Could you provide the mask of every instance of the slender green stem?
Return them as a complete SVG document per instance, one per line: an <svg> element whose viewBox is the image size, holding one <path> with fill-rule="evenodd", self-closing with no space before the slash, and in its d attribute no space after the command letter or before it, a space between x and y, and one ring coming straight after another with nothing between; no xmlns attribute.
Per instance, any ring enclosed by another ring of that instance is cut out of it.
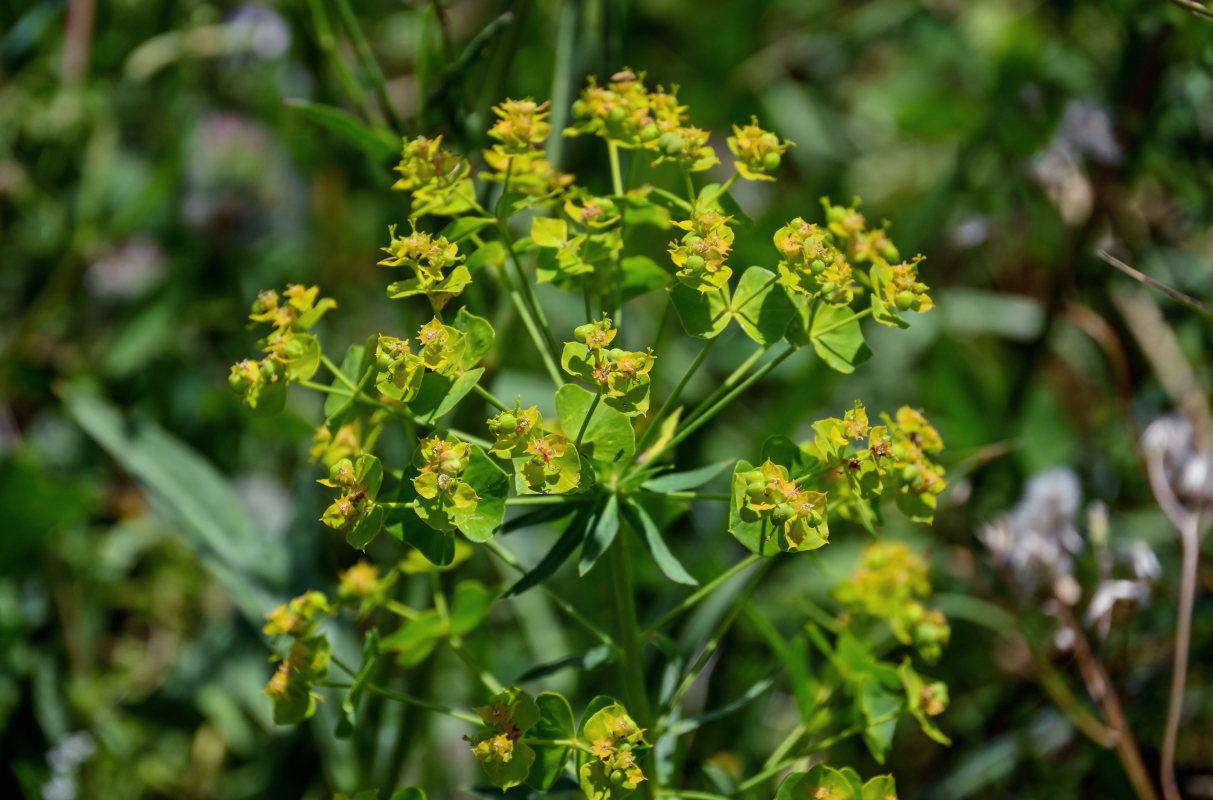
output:
<svg viewBox="0 0 1213 800"><path fill-rule="evenodd" d="M694 420L744 377L771 347L767 345L758 347L751 355L730 374L720 386L716 389L695 408L690 413L682 423L686 424Z"/></svg>
<svg viewBox="0 0 1213 800"><path fill-rule="evenodd" d="M584 435L587 429L591 419L601 400L602 396L601 386L599 388L582 422L575 441L575 447L580 451Z"/></svg>
<svg viewBox="0 0 1213 800"><path fill-rule="evenodd" d="M749 387L762 378L790 356L795 350L791 347L757 371L696 418L687 424L671 438L669 442L649 460L654 460L660 453L675 446L708 421Z"/></svg>
<svg viewBox="0 0 1213 800"><path fill-rule="evenodd" d="M356 384L326 355L322 353L320 357L322 364L333 374L336 379L342 383L352 392L357 392L358 388Z"/></svg>
<svg viewBox="0 0 1213 800"><path fill-rule="evenodd" d="M677 491L673 492L664 492L659 495L663 498L671 500L689 500L693 501L697 500L728 501L732 499L732 495L725 493L710 493L687 491Z"/></svg>
<svg viewBox="0 0 1213 800"><path fill-rule="evenodd" d="M738 305L730 309L734 314L739 313L743 308L754 300L761 296L764 291L779 280L779 275L775 275L768 279L765 283Z"/></svg>
<svg viewBox="0 0 1213 800"><path fill-rule="evenodd" d="M817 330L811 331L810 338L815 340L824 335L864 317L870 314L872 310L870 307L850 316Z"/></svg>
<svg viewBox="0 0 1213 800"><path fill-rule="evenodd" d="M774 559L767 559L760 567L752 573L744 590L720 621L712 635L702 649L691 668L685 674L682 680L670 697L665 706L667 710L677 708L682 699L720 644L733 623L748 603L750 597L775 563Z"/></svg>
<svg viewBox="0 0 1213 800"><path fill-rule="evenodd" d="M644 673L643 639L640 634L633 593L627 549L627 537L620 531L609 548L613 589L619 628L619 635L623 649L623 657L620 664L629 712L641 728L650 728L652 723ZM652 796L652 785L646 782L646 795Z"/></svg>
<svg viewBox="0 0 1213 800"><path fill-rule="evenodd" d="M402 120L391 103L386 90L386 79L376 59L348 0L335 0L344 24L348 29L360 62L370 81L380 104L398 133L403 133L405 128Z"/></svg>
<svg viewBox="0 0 1213 800"><path fill-rule="evenodd" d="M693 362L688 368L649 424L635 448L635 452L638 457L644 453L644 447L660 427L661 422L669 411L677 401L688 382L698 370L720 337L714 337L705 343Z"/></svg>
<svg viewBox="0 0 1213 800"><path fill-rule="evenodd" d="M655 790L656 797L669 797L682 798L685 800L732 800L727 796L714 793L694 790L676 789L667 789L659 788Z"/></svg>
<svg viewBox="0 0 1213 800"><path fill-rule="evenodd" d="M508 411L509 407L477 383L472 386L473 391L478 394L489 403L502 411Z"/></svg>
<svg viewBox="0 0 1213 800"><path fill-rule="evenodd" d="M619 150L618 146L614 141L608 140L608 151L612 180L612 186L614 195L619 196L623 195L624 191L619 156Z"/></svg>
<svg viewBox="0 0 1213 800"><path fill-rule="evenodd" d="M589 745L578 739L543 739L539 738L523 737L520 741L530 746L551 747L567 747L579 750L588 754L594 754Z"/></svg>
<svg viewBox="0 0 1213 800"><path fill-rule="evenodd" d="M535 295L534 290L514 250L512 240L507 227L504 221L499 220L498 225L506 247L509 260L517 274L517 278L523 289L525 297L540 327L543 332L551 354L560 353L555 338L545 314Z"/></svg>
<svg viewBox="0 0 1213 800"><path fill-rule="evenodd" d="M662 188L654 186L652 190L654 193L668 200L683 209L689 214L692 210L692 205L682 198Z"/></svg>
<svg viewBox="0 0 1213 800"><path fill-rule="evenodd" d="M577 497L572 497L560 495L527 495L529 496L510 497L505 500L507 506L533 506L570 504L575 505L593 500L593 496Z"/></svg>
<svg viewBox="0 0 1213 800"><path fill-rule="evenodd" d="M683 170L684 184L688 201L687 209L690 213L694 214L697 196L694 186L692 175L689 170Z"/></svg>
<svg viewBox="0 0 1213 800"><path fill-rule="evenodd" d="M390 405L363 394L359 394L354 397L354 401L379 408L414 424L432 429L440 427L438 424L413 414L404 408ZM486 449L491 448L492 444L483 438L452 427L448 427L444 429L457 438L477 445ZM333 387L311 381L295 381L296 386L326 393L349 396L350 392L342 391Z"/></svg>
<svg viewBox="0 0 1213 800"><path fill-rule="evenodd" d="M607 646L618 656L624 652L618 642L609 634L604 631L582 614L559 594L544 584L540 584L540 589L545 592L549 599L570 617L593 635L603 644ZM490 540L484 544L490 551L505 563L517 571L524 574L526 570L512 553L495 540Z"/></svg>
<svg viewBox="0 0 1213 800"><path fill-rule="evenodd" d="M374 684L366 684L366 690L377 695L438 713L476 725L482 725L483 721L475 714L401 693L385 689Z"/></svg>
<svg viewBox="0 0 1213 800"><path fill-rule="evenodd" d="M860 733L867 727L875 727L899 718L903 714L900 711L874 720L868 725L856 725L846 729L842 732L819 743L813 744L810 752L802 755L786 758L765 768L755 775L739 784L736 793L741 794L776 776L801 761L809 755L826 750L843 740Z"/></svg>
<svg viewBox="0 0 1213 800"><path fill-rule="evenodd" d="M672 609L645 628L640 637L646 640L659 630L685 612L696 606L702 600L738 574L760 559L759 555L751 554L697 590Z"/></svg>

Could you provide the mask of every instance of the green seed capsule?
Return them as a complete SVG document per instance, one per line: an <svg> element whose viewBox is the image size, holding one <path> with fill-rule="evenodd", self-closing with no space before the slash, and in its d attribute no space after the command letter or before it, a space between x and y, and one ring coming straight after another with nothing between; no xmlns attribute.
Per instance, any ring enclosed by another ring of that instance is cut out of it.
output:
<svg viewBox="0 0 1213 800"><path fill-rule="evenodd" d="M681 240L683 245L690 247L698 244L702 242L702 237L694 233L688 233Z"/></svg>
<svg viewBox="0 0 1213 800"><path fill-rule="evenodd" d="M819 259L815 259L810 264L810 270L813 275L819 275L824 272L827 266L823 260Z"/></svg>
<svg viewBox="0 0 1213 800"><path fill-rule="evenodd" d="M648 123L641 132L641 140L648 142L659 137L660 133L659 129L655 123Z"/></svg>
<svg viewBox="0 0 1213 800"><path fill-rule="evenodd" d="M795 512L790 503L779 503L772 512L771 519L772 523L776 525L782 525L789 521L794 516Z"/></svg>
<svg viewBox="0 0 1213 800"><path fill-rule="evenodd" d="M759 512L747 505L743 505L739 510L739 516L742 521L749 523L757 522L761 517Z"/></svg>
<svg viewBox="0 0 1213 800"><path fill-rule="evenodd" d="M609 779L611 783L617 786L623 783L626 776L625 772L623 770L615 769L610 773Z"/></svg>
<svg viewBox="0 0 1213 800"><path fill-rule="evenodd" d="M842 220L846 213L846 209L840 206L828 206L826 213L827 219L832 222L837 222Z"/></svg>
<svg viewBox="0 0 1213 800"><path fill-rule="evenodd" d="M572 105L572 111L575 117L583 117L587 115L589 111L589 108L587 104L584 100L578 99Z"/></svg>
<svg viewBox="0 0 1213 800"><path fill-rule="evenodd" d="M817 511L812 511L808 516L809 525L812 527L818 527L822 525L824 521L824 519L821 513Z"/></svg>
<svg viewBox="0 0 1213 800"><path fill-rule="evenodd" d="M914 293L910 289L905 289L898 293L896 297L896 305L899 310L904 311L909 310L916 300Z"/></svg>
<svg viewBox="0 0 1213 800"><path fill-rule="evenodd" d="M673 132L666 132L659 137L657 141L658 149L663 153L669 156L675 156L682 152L684 145L684 141L679 135Z"/></svg>
<svg viewBox="0 0 1213 800"><path fill-rule="evenodd" d="M616 106L608 110L607 118L607 122L612 125L618 125L623 122L626 117L626 112L622 107Z"/></svg>
<svg viewBox="0 0 1213 800"><path fill-rule="evenodd" d="M692 271L697 271L704 268L706 264L705 260L700 255L692 255L688 256L684 263L685 268Z"/></svg>
<svg viewBox="0 0 1213 800"><path fill-rule="evenodd" d="M574 330L574 335L577 340L581 342L585 342L587 337L596 329L592 322L577 326Z"/></svg>
<svg viewBox="0 0 1213 800"><path fill-rule="evenodd" d="M752 484L747 487L747 497L751 503L761 503L767 500L767 492L765 484Z"/></svg>
<svg viewBox="0 0 1213 800"><path fill-rule="evenodd" d="M439 471L448 475L454 475L459 473L463 468L463 462L457 458L443 461L439 466Z"/></svg>
<svg viewBox="0 0 1213 800"><path fill-rule="evenodd" d="M781 162L781 157L779 153L772 151L766 154L763 158L763 166L766 171L773 171L779 167Z"/></svg>
<svg viewBox="0 0 1213 800"><path fill-rule="evenodd" d="M881 253L884 258L891 263L900 262L900 257L899 250L891 243L886 243L881 249Z"/></svg>
<svg viewBox="0 0 1213 800"><path fill-rule="evenodd" d="M606 351L605 356L611 361L617 361L622 357L625 352L618 348L613 348Z"/></svg>
<svg viewBox="0 0 1213 800"><path fill-rule="evenodd" d="M910 464L903 467L901 474L902 481L913 486L921 483L922 479L921 473L917 466Z"/></svg>
<svg viewBox="0 0 1213 800"><path fill-rule="evenodd" d="M237 393L243 393L248 387L248 382L245 376L240 373L234 372L229 375L229 385L232 390Z"/></svg>
<svg viewBox="0 0 1213 800"><path fill-rule="evenodd" d="M496 419L495 424L496 430L504 432L515 429L518 421L514 414L507 413L503 413Z"/></svg>
<svg viewBox="0 0 1213 800"><path fill-rule="evenodd" d="M828 294L833 292L837 288L835 283L832 281L827 281L821 285L821 289L822 293Z"/></svg>
<svg viewBox="0 0 1213 800"><path fill-rule="evenodd" d="M393 359L386 353L379 353L376 358L376 367L379 372L386 372L390 370L393 364Z"/></svg>

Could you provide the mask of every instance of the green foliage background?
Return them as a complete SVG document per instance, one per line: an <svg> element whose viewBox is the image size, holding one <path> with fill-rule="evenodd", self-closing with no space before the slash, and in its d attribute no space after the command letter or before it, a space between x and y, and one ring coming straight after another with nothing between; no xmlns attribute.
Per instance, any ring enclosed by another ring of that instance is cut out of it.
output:
<svg viewBox="0 0 1213 800"><path fill-rule="evenodd" d="M250 420L226 386L227 367L250 349L243 317L258 288L315 283L340 303L321 328L326 341L351 342L421 324L384 299L378 249L404 206L389 190L394 147L377 160L282 100L291 97L389 117L371 91L352 95L318 37L311 2L256 6L152 0L20 0L0 7L0 750L0 792L37 798L52 775L46 751L72 731L88 730L98 749L78 772L81 797L326 797L370 774L385 787L402 776L455 792L477 779L458 725L384 707L392 741L332 740L333 708L322 709L315 727L274 728L262 688L270 672L259 617L274 604L309 587L325 587L354 554L315 521L325 504L306 457L319 399L298 397L290 414ZM811 420L845 410L857 396L870 408L925 407L947 441L952 482L933 531L905 525L892 533L928 549L955 635L936 671L951 686L947 749L919 737L899 738L888 763L904 798L1131 796L1114 756L1078 735L1030 679L1031 665L998 630L1019 607L985 564L974 528L1017 499L1025 475L1068 463L1112 513L1112 538L1149 540L1168 575L1177 573L1178 546L1149 495L1133 446L1139 427L1171 406L1113 297L1141 289L1094 255L1112 245L1136 266L1195 297L1212 297L1213 25L1162 1L826 0L700 4L682 0L404 3L375 0L357 6L403 134L440 133L461 149L484 147L489 105L506 96L543 98L625 65L648 73L650 83L678 84L697 124L721 134L752 116L795 142L778 184L734 191L755 227L737 240L735 264L771 263L769 232L795 216L818 214L818 196L862 196L869 219L889 218L903 255L921 251L938 308L900 336L869 328L875 358L855 376L839 376L817 361L792 360L713 426L679 446L680 465L756 456L759 443L774 433L803 437ZM1152 767L1162 730L1174 613L1174 582L1163 581L1148 609L1119 619L1102 650ZM591 645L554 624L543 600L529 595L466 639L507 677ZM1213 772L1213 576L1203 567L1180 776ZM693 742L709 769L753 771L795 709L789 696L767 695ZM866 535L840 528L821 564L785 563L759 590L793 629L852 566ZM733 629L718 673L696 701L711 709L733 699L769 670L760 632L744 622ZM668 536L694 575L719 573L740 556L718 511L697 509ZM1155 295L1202 387L1209 386L1210 325L1190 311ZM735 330L688 388L687 401L705 396L751 349ZM566 140L562 166L605 192L609 179L594 141ZM508 398L543 379L522 338L492 390ZM471 690L433 659L409 673L408 682L462 701ZM552 675L551 688L609 691L591 664ZM661 356L666 391L697 352L695 344L678 338ZM557 291L540 288L558 331L583 321ZM870 774L877 768L858 742L838 746L830 759ZM637 602L654 613L675 603L679 591L653 580ZM602 576L556 576L570 596L593 596ZM661 308L631 318L630 344L641 347ZM540 530L516 546L535 561L553 537ZM355 52L341 35L336 46L362 86ZM1048 630L1039 610L1020 618L1031 636ZM488 583L502 579L482 555L473 566ZM721 611L710 604L692 619L689 635ZM1109 124L1116 152L1101 144L1100 119Z"/></svg>

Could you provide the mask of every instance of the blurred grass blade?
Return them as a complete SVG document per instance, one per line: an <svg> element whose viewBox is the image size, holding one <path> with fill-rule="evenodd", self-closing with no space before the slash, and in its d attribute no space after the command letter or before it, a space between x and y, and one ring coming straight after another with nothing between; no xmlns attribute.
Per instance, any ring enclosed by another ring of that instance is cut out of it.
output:
<svg viewBox="0 0 1213 800"><path fill-rule="evenodd" d="M378 164L388 165L399 157L400 139L385 129L369 127L345 110L335 107L299 99L284 99L285 106L328 128L364 152Z"/></svg>
<svg viewBox="0 0 1213 800"><path fill-rule="evenodd" d="M260 627L265 612L279 602L273 591L285 585L288 569L285 547L262 532L246 512L242 501L221 474L199 454L152 422L135 422L124 417L116 407L82 386L71 386L64 393L64 403L71 417L128 473L142 485L153 507L164 519L178 526L208 568L249 620Z"/></svg>

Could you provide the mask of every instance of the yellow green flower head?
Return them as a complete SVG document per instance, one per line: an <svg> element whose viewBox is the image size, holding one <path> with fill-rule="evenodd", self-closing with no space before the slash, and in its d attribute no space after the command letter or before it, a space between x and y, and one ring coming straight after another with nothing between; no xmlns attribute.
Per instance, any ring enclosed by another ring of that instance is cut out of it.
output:
<svg viewBox="0 0 1213 800"><path fill-rule="evenodd" d="M737 158L735 166L739 174L747 180L775 180L768 174L778 168L782 160L782 155L792 143L786 140L780 140L778 136L759 127L755 117L750 124L745 126L733 126L734 135L727 139L728 146Z"/></svg>
<svg viewBox="0 0 1213 800"><path fill-rule="evenodd" d="M495 148L482 151L485 162L492 172L481 173L480 178L492 182L504 184L508 178L510 192L540 199L557 197L573 184L575 176L560 171L539 153L526 153L511 155Z"/></svg>
<svg viewBox="0 0 1213 800"><path fill-rule="evenodd" d="M918 280L918 264L925 259L920 254L910 261L886 267L881 288L882 297L888 305L895 306L900 311L926 312L935 307L933 301L927 293L930 287Z"/></svg>
<svg viewBox="0 0 1213 800"><path fill-rule="evenodd" d="M653 145L659 156L653 161L653 165L668 161L675 163L681 168L693 172L705 171L720 162L714 150L708 143L710 138L709 132L694 126L686 126L669 129L662 133Z"/></svg>
<svg viewBox="0 0 1213 800"><path fill-rule="evenodd" d="M857 210L860 203L859 197L853 198L850 208L832 204L828 197L824 197L820 200L825 212L829 230L836 235L848 239L854 239L866 231L866 221L862 213Z"/></svg>
<svg viewBox="0 0 1213 800"><path fill-rule="evenodd" d="M457 244L448 241L445 237L432 235L414 228L409 235L395 236L396 226L390 226L389 233L391 240L388 247L382 248L390 256L377 263L384 266L395 267L405 266L412 269L423 282L439 282L443 280L445 270L464 260L464 256L459 254Z"/></svg>
<svg viewBox="0 0 1213 800"><path fill-rule="evenodd" d="M435 435L421 442L419 452L423 461L423 465L419 471L424 474L434 472L454 477L461 473L465 467L471 451L471 444L454 440L448 441Z"/></svg>
<svg viewBox="0 0 1213 800"><path fill-rule="evenodd" d="M520 457L526 453L532 440L543 435L542 416L535 405L525 410L521 409L520 404L516 403L514 411L504 411L488 421L489 428L496 434L496 440L490 452L505 454L512 458Z"/></svg>
<svg viewBox="0 0 1213 800"><path fill-rule="evenodd" d="M360 560L352 566L339 574L339 595L347 597L367 598L373 594L379 586L380 578L380 572L377 566L368 562Z"/></svg>
<svg viewBox="0 0 1213 800"><path fill-rule="evenodd" d="M497 141L502 152L508 155L524 154L542 145L550 133L551 125L547 122L549 101L539 104L529 98L521 100L508 99L492 108L498 119L489 131L489 136Z"/></svg>
<svg viewBox="0 0 1213 800"><path fill-rule="evenodd" d="M326 469L331 468L337 461L350 458L361 451L361 420L355 419L354 421L340 426L334 434L327 425L321 425L316 429L309 455L312 462L322 462Z"/></svg>
<svg viewBox="0 0 1213 800"><path fill-rule="evenodd" d="M565 201L563 209L568 218L589 228L603 228L608 227L618 222L621 217L619 209L612 199L604 197L596 197L583 192L570 195Z"/></svg>
<svg viewBox="0 0 1213 800"><path fill-rule="evenodd" d="M262 631L267 635L289 635L295 637L305 637L313 634L320 617L330 611L330 607L324 594L316 591L309 591L274 609L266 615L268 621Z"/></svg>
<svg viewBox="0 0 1213 800"><path fill-rule="evenodd" d="M857 233L851 244L851 252L854 260L858 262L881 263L887 264L901 261L899 251L887 234L888 223L886 221L882 227Z"/></svg>
<svg viewBox="0 0 1213 800"><path fill-rule="evenodd" d="M604 315L600 321L583 324L574 329L574 336L577 341L583 343L590 352L597 353L607 347L615 338L618 331L612 327L612 320Z"/></svg>
<svg viewBox="0 0 1213 800"><path fill-rule="evenodd" d="M420 351L419 355L426 368L441 373L450 373L457 370L466 345L465 334L457 329L443 323L435 316L431 321L420 328L416 337Z"/></svg>
<svg viewBox="0 0 1213 800"><path fill-rule="evenodd" d="M624 70L613 75L605 87L599 86L593 76L572 109L576 122L565 134L594 133L627 148L654 147L661 136L680 127L685 117L685 107L679 105L675 94L660 88L650 94L643 83L643 74L638 75L630 70Z"/></svg>
<svg viewBox="0 0 1213 800"><path fill-rule="evenodd" d="M432 139L422 136L412 140L404 140L401 161L395 169L401 176L392 187L399 190L439 190L451 187L467 175L470 167L464 158L443 148L441 135Z"/></svg>
<svg viewBox="0 0 1213 800"><path fill-rule="evenodd" d="M674 264L679 268L675 276L683 283L702 292L713 291L727 287L732 270L725 264L734 239L734 233L727 223L731 218L713 209L699 213L688 220L673 222L675 226L687 231L680 241L670 243L669 253Z"/></svg>

